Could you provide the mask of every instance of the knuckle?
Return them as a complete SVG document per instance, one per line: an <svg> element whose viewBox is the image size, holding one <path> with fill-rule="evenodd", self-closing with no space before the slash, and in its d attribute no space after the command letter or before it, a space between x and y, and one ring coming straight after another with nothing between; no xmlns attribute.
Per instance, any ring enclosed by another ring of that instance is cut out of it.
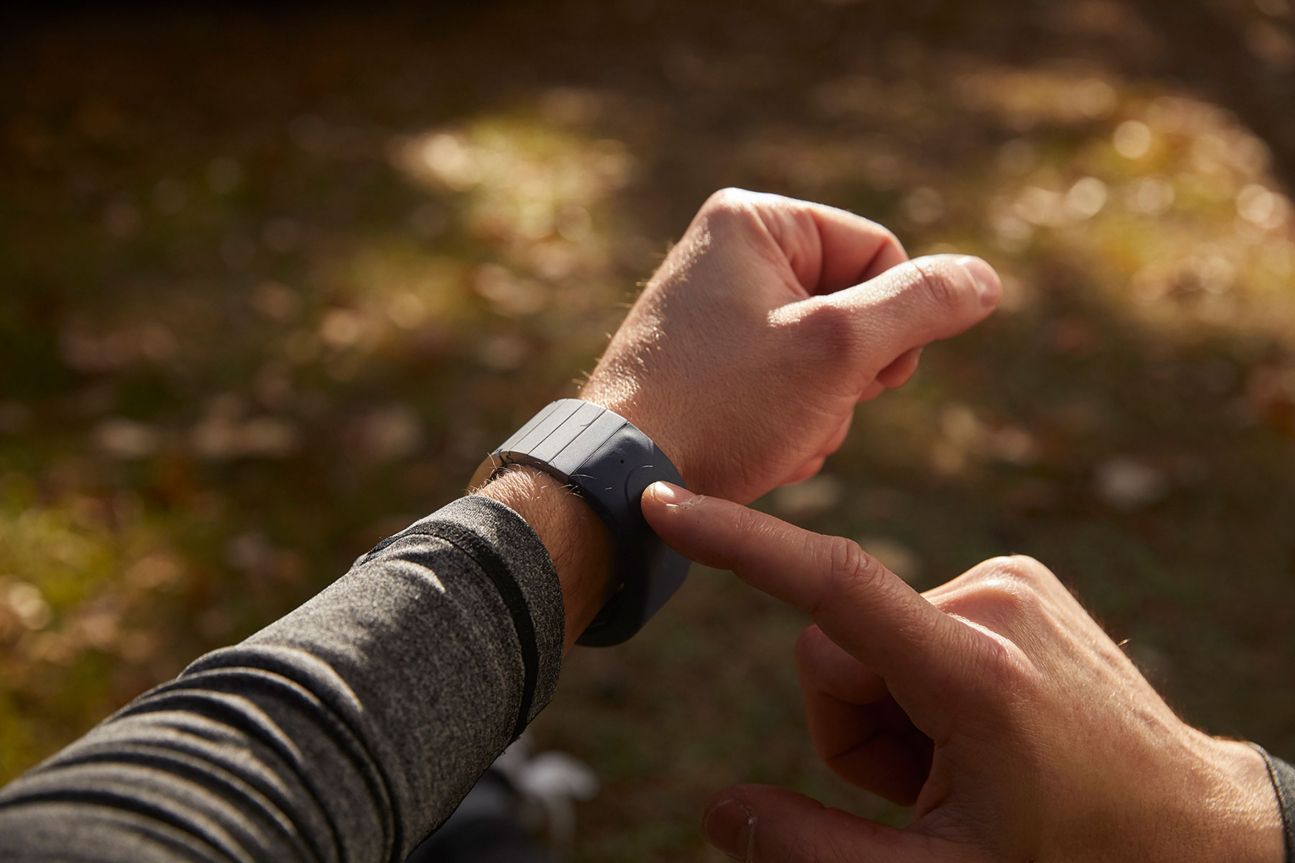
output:
<svg viewBox="0 0 1295 863"><path fill-rule="evenodd" d="M1005 694L1014 697L1024 695L1035 682L1032 664L1018 646L1004 639L994 638L981 639L981 648L977 657L980 673L988 679L989 691Z"/></svg>
<svg viewBox="0 0 1295 863"><path fill-rule="evenodd" d="M748 214L754 202L755 193L744 189L733 187L725 187L711 194L702 206L702 212L712 219L724 219Z"/></svg>
<svg viewBox="0 0 1295 863"><path fill-rule="evenodd" d="M1006 573L990 577L981 583L976 592L976 605L995 618L1020 619L1033 617L1041 608L1041 597L1031 581L1014 577Z"/></svg>
<svg viewBox="0 0 1295 863"><path fill-rule="evenodd" d="M727 504L731 508L737 509L734 514L736 525L736 535L747 538L754 543L760 544L764 541L777 538L771 537L770 519L757 511L745 507L737 508L731 504Z"/></svg>
<svg viewBox="0 0 1295 863"><path fill-rule="evenodd" d="M831 537L828 541L827 554L829 562L829 574L830 594L836 597L872 593L884 581L886 570L878 560L864 551L856 541L842 537Z"/></svg>
<svg viewBox="0 0 1295 863"><path fill-rule="evenodd" d="M912 261L915 274L916 288L925 293L929 300L938 307L947 307L960 304L968 293L964 288L966 277L957 266L946 260L926 258Z"/></svg>
<svg viewBox="0 0 1295 863"><path fill-rule="evenodd" d="M1020 623L1038 621L1049 616L1050 610L1055 603L1053 585L1057 582L1049 570L1036 560L1025 556L1005 556L987 560L973 570L968 581L969 590L954 593L937 601L937 605L949 613L969 615L974 618L995 621L1000 625L1012 627Z"/></svg>
<svg viewBox="0 0 1295 863"><path fill-rule="evenodd" d="M1038 560L1027 555L1018 555L1014 554L996 557L986 562L985 566L989 573L1005 576L1021 582L1037 585L1044 583L1053 578L1051 571Z"/></svg>
<svg viewBox="0 0 1295 863"><path fill-rule="evenodd" d="M859 322L851 311L827 300L815 298L813 306L806 311L800 322L806 331L797 335L797 340L819 346L833 358L849 361L857 356L861 347L861 340Z"/></svg>

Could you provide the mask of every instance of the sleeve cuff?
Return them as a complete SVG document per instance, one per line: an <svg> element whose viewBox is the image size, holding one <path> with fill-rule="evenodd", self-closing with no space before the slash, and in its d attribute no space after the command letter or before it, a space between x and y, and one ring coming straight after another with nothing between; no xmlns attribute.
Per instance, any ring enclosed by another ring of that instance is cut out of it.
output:
<svg viewBox="0 0 1295 863"><path fill-rule="evenodd" d="M535 687L525 719L529 724L550 701L558 683L564 639L565 614L560 584L548 552L535 532L520 515L506 505L485 497L473 495L455 500L393 537L392 542L411 532L428 533L446 538L448 533L466 533L480 542L486 554L493 554L503 565L520 595L524 609L512 609L519 633L528 628L534 632ZM519 612L530 619L521 621Z"/></svg>
<svg viewBox="0 0 1295 863"><path fill-rule="evenodd" d="M1265 760L1276 794L1281 814L1285 843L1285 860L1289 863L1295 863L1295 767L1273 756L1257 744L1252 744Z"/></svg>

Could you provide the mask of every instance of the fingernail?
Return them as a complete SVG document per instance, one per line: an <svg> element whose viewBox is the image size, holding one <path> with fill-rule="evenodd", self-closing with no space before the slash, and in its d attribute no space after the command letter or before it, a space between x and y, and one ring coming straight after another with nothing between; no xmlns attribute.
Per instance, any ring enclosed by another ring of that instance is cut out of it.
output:
<svg viewBox="0 0 1295 863"><path fill-rule="evenodd" d="M1001 283L995 271L983 260L973 256L963 256L956 261L972 278L982 305L987 307L996 305L1001 295Z"/></svg>
<svg viewBox="0 0 1295 863"><path fill-rule="evenodd" d="M755 815L743 804L734 798L726 798L709 809L704 820L703 829L708 839L714 847L736 860L745 861L750 859L756 821Z"/></svg>
<svg viewBox="0 0 1295 863"><path fill-rule="evenodd" d="M667 507L671 508L686 505L695 500L696 496L682 487L659 481L652 484L650 488L652 496Z"/></svg>

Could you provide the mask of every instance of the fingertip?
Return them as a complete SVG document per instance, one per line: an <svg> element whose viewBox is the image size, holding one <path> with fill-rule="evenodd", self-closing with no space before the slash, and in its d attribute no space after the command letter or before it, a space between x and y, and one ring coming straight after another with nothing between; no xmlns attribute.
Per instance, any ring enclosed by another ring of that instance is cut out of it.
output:
<svg viewBox="0 0 1295 863"><path fill-rule="evenodd" d="M725 791L713 797L706 807L702 828L707 840L717 849L737 860L750 860L756 822L756 817L749 805L730 791Z"/></svg>
<svg viewBox="0 0 1295 863"><path fill-rule="evenodd" d="M679 523L674 518L699 500L699 497L681 486L658 480L647 487L640 498L640 503L644 518L658 534Z"/></svg>
<svg viewBox="0 0 1295 863"><path fill-rule="evenodd" d="M896 389L904 385L913 375L918 367L922 351L920 347L905 352L878 373L876 381L882 388Z"/></svg>
<svg viewBox="0 0 1295 863"><path fill-rule="evenodd" d="M642 499L644 505L650 504L657 507L667 509L687 505L695 501L697 496L683 487L672 483L661 481L655 481L645 489Z"/></svg>
<svg viewBox="0 0 1295 863"><path fill-rule="evenodd" d="M996 272L987 262L980 258L973 256L962 256L955 261L971 278L975 286L978 297L982 306L986 308L995 308L1002 297L1002 288L1001 281Z"/></svg>
<svg viewBox="0 0 1295 863"><path fill-rule="evenodd" d="M798 664L805 662L813 656L818 648L819 640L827 638L817 624L808 624L799 634L794 645L794 654Z"/></svg>

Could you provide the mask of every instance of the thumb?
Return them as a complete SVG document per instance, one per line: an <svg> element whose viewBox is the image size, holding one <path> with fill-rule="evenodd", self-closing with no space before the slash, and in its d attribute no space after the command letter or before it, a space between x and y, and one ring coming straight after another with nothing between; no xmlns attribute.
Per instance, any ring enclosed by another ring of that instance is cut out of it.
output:
<svg viewBox="0 0 1295 863"><path fill-rule="evenodd" d="M708 842L734 859L755 863L892 863L953 863L967 858L952 842L889 827L822 804L806 796L775 786L746 785L732 787L716 795L708 805L702 826Z"/></svg>
<svg viewBox="0 0 1295 863"><path fill-rule="evenodd" d="M874 373L886 367L906 352L937 340L952 337L979 323L995 309L1002 295L1001 281L991 266L979 258L967 256L938 255L918 258L895 266L866 282L822 297L825 308L845 313L856 344L864 345Z"/></svg>

